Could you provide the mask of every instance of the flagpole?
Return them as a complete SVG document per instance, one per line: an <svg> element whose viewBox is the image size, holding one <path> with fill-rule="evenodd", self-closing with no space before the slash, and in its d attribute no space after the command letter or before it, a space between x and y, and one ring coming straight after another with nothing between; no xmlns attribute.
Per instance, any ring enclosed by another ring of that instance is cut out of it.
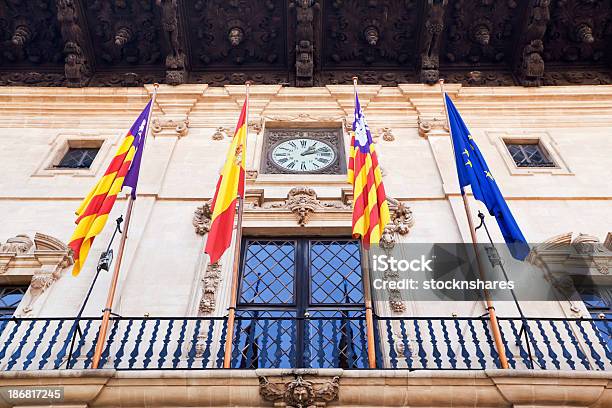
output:
<svg viewBox="0 0 612 408"><path fill-rule="evenodd" d="M488 290L483 289L487 311L489 315L492 332L502 368L507 370L509 367L504 346L502 341L500 328L493 303ZM463 203L470 232L472 244L481 280L484 280L484 271L478 251L478 243L474 225L471 215L469 203L464 189L460 186ZM439 80L444 109L447 121L453 153L455 156L455 150L452 133L445 96L444 85L444 79Z"/></svg>
<svg viewBox="0 0 612 408"><path fill-rule="evenodd" d="M230 368L231 364L232 347L234 330L235 314L237 302L237 296L239 273L239 266L241 249L244 200L242 196L238 193L238 215L236 229L236 237L234 249L232 276L231 296L227 324L227 333L224 354L223 368ZM249 113L250 107L249 99L250 93L250 89L251 81L245 82L246 90L246 115L245 119L246 133L246 138L248 142ZM243 152L243 164L246 163L246 152ZM242 182L246 184L246 175Z"/></svg>
<svg viewBox="0 0 612 408"><path fill-rule="evenodd" d="M363 244L363 240L360 240L362 273L363 275L364 298L366 317L367 348L369 368L376 368L375 341L373 312L371 290L371 285L369 271L369 252ZM357 95L357 84L358 78L353 76L354 99Z"/></svg>
<svg viewBox="0 0 612 408"><path fill-rule="evenodd" d="M117 260L115 264L107 298L105 309L103 311L103 315L92 363L92 368L97 369L99 364L105 343L115 294L119 278L119 274L124 253L130 224L134 201L132 194L129 194L124 228L119 245ZM155 83L154 86L150 110L149 110L145 140L148 135L150 128L150 123L159 84ZM139 148L144 148L144 144Z"/></svg>

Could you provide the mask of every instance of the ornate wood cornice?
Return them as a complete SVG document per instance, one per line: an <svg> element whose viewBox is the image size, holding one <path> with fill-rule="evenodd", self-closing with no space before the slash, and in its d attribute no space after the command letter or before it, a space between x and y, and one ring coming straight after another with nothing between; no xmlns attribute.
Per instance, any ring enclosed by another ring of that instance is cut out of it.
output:
<svg viewBox="0 0 612 408"><path fill-rule="evenodd" d="M161 81L169 84L206 83L215 86L244 83L248 79L257 84L280 84L302 87L351 83L356 74L362 84L393 85L418 82L433 84L441 75L448 81L473 86L612 84L611 53L609 45L611 39L612 5L605 1L575 0L380 0L373 1L269 0L237 1L213 0L124 0L120 1L82 0L39 0L35 1L8 1L0 4L0 43L3 59L0 63L0 84L50 86L134 86Z"/></svg>

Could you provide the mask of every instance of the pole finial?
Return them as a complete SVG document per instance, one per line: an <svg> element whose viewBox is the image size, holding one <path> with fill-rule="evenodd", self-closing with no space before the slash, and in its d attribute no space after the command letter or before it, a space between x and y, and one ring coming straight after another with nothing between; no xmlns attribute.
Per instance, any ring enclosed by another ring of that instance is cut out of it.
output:
<svg viewBox="0 0 612 408"><path fill-rule="evenodd" d="M444 79L440 78L439 81L439 82L441 85L444 84Z"/></svg>
<svg viewBox="0 0 612 408"><path fill-rule="evenodd" d="M159 88L160 84L158 83L154 83L153 86L155 89Z"/></svg>
<svg viewBox="0 0 612 408"><path fill-rule="evenodd" d="M248 81L245 81L245 84L247 87L252 85L254 83L250 80L246 80Z"/></svg>

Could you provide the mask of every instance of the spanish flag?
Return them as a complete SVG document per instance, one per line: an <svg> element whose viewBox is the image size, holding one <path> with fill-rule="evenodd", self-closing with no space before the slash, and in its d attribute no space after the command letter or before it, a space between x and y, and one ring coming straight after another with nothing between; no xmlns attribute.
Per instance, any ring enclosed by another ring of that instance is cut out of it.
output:
<svg viewBox="0 0 612 408"><path fill-rule="evenodd" d="M382 176L370 130L360 105L357 93L355 93L355 109L347 176L347 181L353 185L353 198L352 228L353 238L361 237L364 248L368 249L371 243L376 245L380 240L383 231L390 220L389 209L382 180Z"/></svg>
<svg viewBox="0 0 612 408"><path fill-rule="evenodd" d="M217 262L231 243L234 218L238 196L244 197L246 140L247 134L246 113L248 100L245 100L231 144L228 152L227 157L217 184L216 191L211 206L212 211L211 226L208 236L205 251L210 257L211 264Z"/></svg>
<svg viewBox="0 0 612 408"><path fill-rule="evenodd" d="M101 233L107 221L110 212L116 200L118 194L125 185L132 187L132 196L134 199L141 158L146 136L150 109L153 102L149 102L131 128L123 140L105 173L85 198L76 212L77 218L75 222L77 226L69 242L69 247L74 251L74 259L73 276L78 276L85 262L95 237Z"/></svg>

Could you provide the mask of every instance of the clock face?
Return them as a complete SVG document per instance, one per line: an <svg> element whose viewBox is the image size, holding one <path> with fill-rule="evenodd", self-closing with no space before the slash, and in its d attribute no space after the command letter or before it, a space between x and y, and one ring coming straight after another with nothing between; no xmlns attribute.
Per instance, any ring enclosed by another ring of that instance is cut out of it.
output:
<svg viewBox="0 0 612 408"><path fill-rule="evenodd" d="M295 138L278 143L271 151L271 158L275 165L291 172L303 173L315 172L323 169L333 164L336 159L336 153L332 146L324 142L318 140L307 138Z"/></svg>

